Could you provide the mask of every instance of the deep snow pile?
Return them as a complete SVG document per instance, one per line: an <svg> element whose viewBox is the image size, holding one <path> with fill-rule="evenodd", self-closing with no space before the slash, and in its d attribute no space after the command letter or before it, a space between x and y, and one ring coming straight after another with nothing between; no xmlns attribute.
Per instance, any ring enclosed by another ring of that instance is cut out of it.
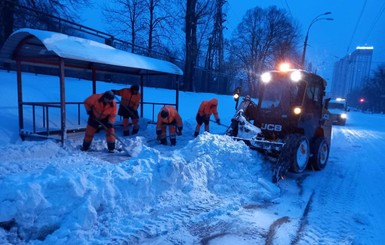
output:
<svg viewBox="0 0 385 245"><path fill-rule="evenodd" d="M2 89L8 92L3 95L2 113L5 119L1 121L0 140L0 228L0 244L17 244L26 242L30 244L97 244L133 242L142 243L147 239L173 233L185 243L194 243L199 236L192 231L186 231L187 227L238 209L245 203L263 203L278 197L280 189L270 182L271 173L269 164L264 163L260 156L241 142L234 141L224 134L226 127L214 124L210 125L211 134L202 132L196 139L192 136L195 129L195 114L201 101L217 97L219 101L219 114L223 123L230 122L234 112L234 102L232 96L181 92L179 110L184 123L183 135L177 137L177 145L173 147L160 145L155 139L155 124L142 125L137 137L121 137L121 128L117 127L117 133L134 154L132 158L119 154L112 156L102 151L106 146L104 131L96 134L91 147L93 151L86 153L79 151L79 146L82 142L84 133L69 135L63 147L58 143L51 141L20 141L18 134L18 116L16 78L16 73L0 71ZM55 101L59 96L57 77L46 76L23 73L23 97L25 101ZM66 83L66 100L71 101L83 101L90 91L91 85L89 81L67 78ZM145 88L144 101L151 101L154 97L166 102L175 96L175 91L150 88ZM98 83L98 92L125 87L126 85L106 83ZM82 117L83 127L87 120ZM145 118L152 117L146 114Z"/></svg>
<svg viewBox="0 0 385 245"><path fill-rule="evenodd" d="M64 148L59 144L50 141L34 142L23 142L17 145L8 145L0 148L0 181L2 188L0 195L0 202L3 210L0 214L1 226L10 232L0 233L0 240L3 244L20 242L44 240L44 244L63 243L80 243L84 240L97 242L110 241L111 237L140 240L144 229L154 237L159 232L178 229L177 218L171 223L159 222L149 230L148 224L157 220L167 211L171 216L178 210L194 210L198 204L203 211L202 205L219 213L239 208L242 203L252 200L259 202L267 201L277 197L279 190L264 177L270 176L268 166L263 165L255 152L250 151L244 143L237 142L226 136L204 133L183 147L169 151L164 155L160 150L147 146L143 137L128 139L140 145L138 155L119 164L112 164L92 155L92 152L85 153L69 146L76 144L70 140ZM102 145L106 142L95 140L94 145ZM159 228L160 223L168 227Z"/></svg>

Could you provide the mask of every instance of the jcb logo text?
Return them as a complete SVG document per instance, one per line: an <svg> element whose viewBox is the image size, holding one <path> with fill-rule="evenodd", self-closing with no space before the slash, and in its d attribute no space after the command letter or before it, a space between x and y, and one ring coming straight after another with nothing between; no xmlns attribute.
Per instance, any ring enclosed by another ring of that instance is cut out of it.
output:
<svg viewBox="0 0 385 245"><path fill-rule="evenodd" d="M262 128L262 130L277 131L282 131L282 125L268 124L262 124L261 130Z"/></svg>

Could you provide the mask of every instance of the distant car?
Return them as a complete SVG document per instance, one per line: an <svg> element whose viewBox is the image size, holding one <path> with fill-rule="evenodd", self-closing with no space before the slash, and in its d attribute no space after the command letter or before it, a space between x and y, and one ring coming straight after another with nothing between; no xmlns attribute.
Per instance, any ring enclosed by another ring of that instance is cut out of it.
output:
<svg viewBox="0 0 385 245"><path fill-rule="evenodd" d="M328 109L331 115L332 123L336 125L344 125L346 124L348 108L347 109L347 104L345 99L337 98L338 99L330 100L328 104Z"/></svg>

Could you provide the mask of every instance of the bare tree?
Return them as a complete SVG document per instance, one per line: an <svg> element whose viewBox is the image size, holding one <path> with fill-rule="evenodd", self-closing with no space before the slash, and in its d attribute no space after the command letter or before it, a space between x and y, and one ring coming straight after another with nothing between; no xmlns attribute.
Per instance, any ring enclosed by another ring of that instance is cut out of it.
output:
<svg viewBox="0 0 385 245"><path fill-rule="evenodd" d="M153 48L153 41L154 33L156 29L157 24L159 24L162 20L162 18L156 18L156 14L155 10L158 5L159 5L160 1L161 0L147 0L148 7L149 11L148 30L148 48L149 52L151 52Z"/></svg>
<svg viewBox="0 0 385 245"><path fill-rule="evenodd" d="M367 83L361 90L361 96L365 97L367 101L366 101L368 108L375 112L385 112L385 65L379 65L376 70L374 70L373 74ZM355 98L355 101L359 101L359 98Z"/></svg>
<svg viewBox="0 0 385 245"><path fill-rule="evenodd" d="M148 34L148 42L147 47L150 55L153 50L158 51L164 51L167 46L165 43L172 39L176 33L171 31L172 29L171 27L175 24L173 16L175 14L171 11L173 10L172 5L169 1L161 0L146 0L146 4L148 9L148 15L146 19L147 30Z"/></svg>
<svg viewBox="0 0 385 245"><path fill-rule="evenodd" d="M295 56L296 52L295 47L298 29L284 11L273 6L266 9L258 7L248 10L232 36L230 51L233 59L233 63L240 63L243 74L245 74L249 91L256 92L257 80L258 74L265 69L272 69L278 62Z"/></svg>
<svg viewBox="0 0 385 245"><path fill-rule="evenodd" d="M146 14L148 10L146 5L144 1L140 0L114 0L110 2L109 1L109 5L105 5L103 11L105 17L113 33L117 33L118 36L122 36L124 40L125 39L130 41L132 45L131 48L131 52L135 52L136 45L143 45L146 39L145 34L146 29L144 19Z"/></svg>
<svg viewBox="0 0 385 245"><path fill-rule="evenodd" d="M92 0L1 0L0 3L0 44L2 44L6 39L16 28L27 27L42 28L56 30L49 16L54 16L73 21L79 18L79 9L86 6L90 6Z"/></svg>
<svg viewBox="0 0 385 245"><path fill-rule="evenodd" d="M52 15L60 17L64 19L73 21L79 18L79 9L86 7L88 7L92 4L92 0L15 0L21 4Z"/></svg>
<svg viewBox="0 0 385 245"><path fill-rule="evenodd" d="M175 13L172 12L174 4L164 0L115 0L104 6L103 12L109 25L111 32L115 33L123 39L127 40L132 43L131 52L139 53L151 56L153 51L159 51L164 52L165 50L170 51L164 42L172 38L170 26L173 26L173 22L174 18L171 16ZM138 50L139 46L145 48L145 50Z"/></svg>
<svg viewBox="0 0 385 245"><path fill-rule="evenodd" d="M13 31L14 22L15 2L13 1L1 1L0 4L0 45L2 45L8 37Z"/></svg>

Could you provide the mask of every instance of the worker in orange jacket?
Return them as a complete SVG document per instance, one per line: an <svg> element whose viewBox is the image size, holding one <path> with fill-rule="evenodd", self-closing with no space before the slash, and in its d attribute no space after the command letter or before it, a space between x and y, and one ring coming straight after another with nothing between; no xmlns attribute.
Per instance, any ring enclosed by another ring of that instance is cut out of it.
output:
<svg viewBox="0 0 385 245"><path fill-rule="evenodd" d="M182 119L177 111L174 107L170 106L163 106L158 114L158 118L156 127L156 131L157 137L160 141L161 144L167 145L166 132L166 128L169 127L169 133L170 141L171 145L176 145L176 134L181 135L182 135L183 125Z"/></svg>
<svg viewBox="0 0 385 245"><path fill-rule="evenodd" d="M133 126L132 135L137 134L139 130L138 120L139 120L138 108L140 104L141 100L141 95L139 92L139 86L135 84L130 87L131 88L126 88L118 90L112 90L116 96L117 95L121 96L120 106L117 114L123 117L123 136L130 136L129 125L129 119L131 118Z"/></svg>
<svg viewBox="0 0 385 245"><path fill-rule="evenodd" d="M197 137L200 131L200 128L203 123L205 124L205 131L209 132L209 127L210 117L213 113L217 124L220 124L220 121L217 109L218 104L218 100L215 98L212 99L207 101L202 101L198 110L196 117L196 121L197 123L196 128L194 133L194 137Z"/></svg>
<svg viewBox="0 0 385 245"><path fill-rule="evenodd" d="M106 129L106 138L108 150L111 152L114 152L115 146L115 140L113 124L115 123L116 117L116 112L117 108L116 103L114 100L114 93L111 91L106 91L105 93L99 94L94 94L90 96L85 100L84 105L88 115L89 115L88 122L83 143L81 150L84 151L88 151L92 141L95 133L100 125L101 126Z"/></svg>

